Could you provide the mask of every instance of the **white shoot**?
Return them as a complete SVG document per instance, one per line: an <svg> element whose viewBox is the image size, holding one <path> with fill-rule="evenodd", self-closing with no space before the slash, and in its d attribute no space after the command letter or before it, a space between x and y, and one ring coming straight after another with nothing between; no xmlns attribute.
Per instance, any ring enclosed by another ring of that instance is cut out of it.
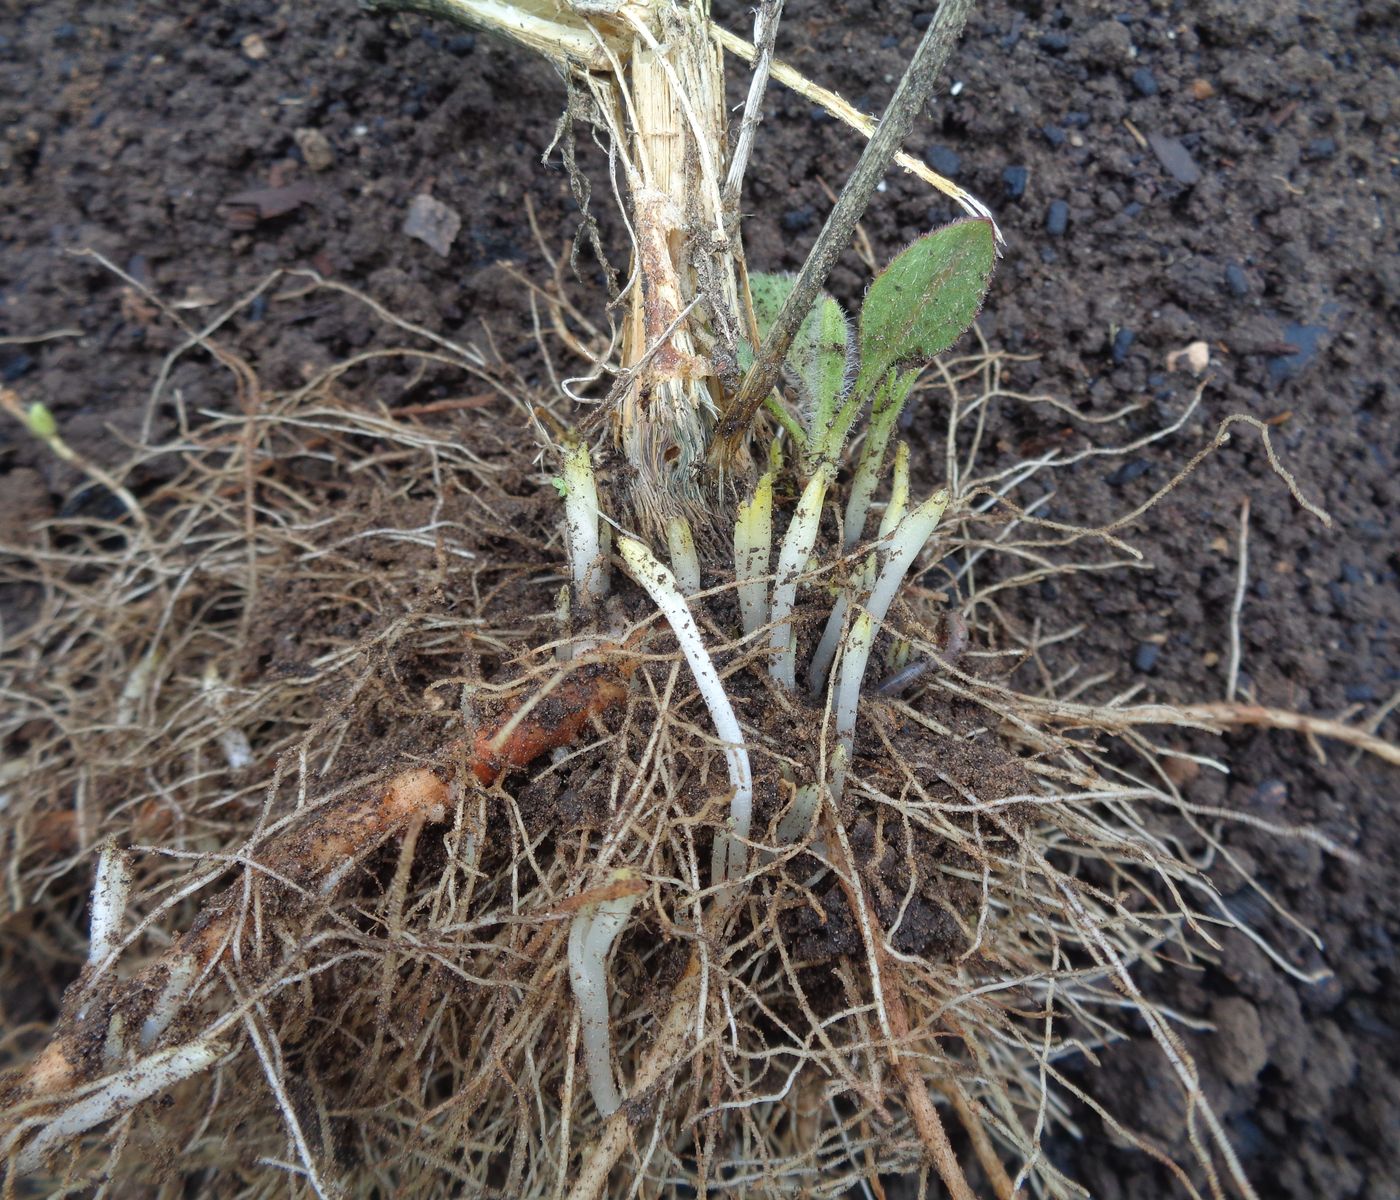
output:
<svg viewBox="0 0 1400 1200"><path fill-rule="evenodd" d="M875 623L883 622L895 595L907 571L928 540L947 507L950 497L945 489L941 489L902 519L888 535L888 551L866 606Z"/></svg>
<svg viewBox="0 0 1400 1200"><path fill-rule="evenodd" d="M876 560L873 553L849 587L838 596L809 667L808 684L812 695L817 696L825 684L838 647L853 589L864 590L874 583ZM887 538L903 518L907 509L909 493L909 448L902 442L897 447L893 475L891 496L881 520L878 537L882 540Z"/></svg>
<svg viewBox="0 0 1400 1200"><path fill-rule="evenodd" d="M835 474L834 465L825 461L807 483L790 523L780 552L772 601L770 646L776 653L770 661L770 674L790 689L795 689L795 645L790 626L790 616L795 603L798 577L805 571L818 533L824 499Z"/></svg>
<svg viewBox="0 0 1400 1200"><path fill-rule="evenodd" d="M213 1064L222 1052L219 1046L207 1041L198 1041L153 1054L105 1078L94 1091L73 1103L50 1121L14 1158L14 1177L18 1178L36 1171L48 1153L70 1139L127 1112L149 1097L169 1089ZM0 1147L0 1154L11 1149L12 1144Z"/></svg>
<svg viewBox="0 0 1400 1200"><path fill-rule="evenodd" d="M909 495L909 474L910 452L908 443L902 441L897 444L892 474L891 496L886 506L879 529L879 537L883 538L894 529L903 518L908 507Z"/></svg>
<svg viewBox="0 0 1400 1200"><path fill-rule="evenodd" d="M901 520L889 535L887 555L864 607L853 623L843 649L837 690L834 699L836 726L839 742L849 759L852 754L859 696L876 630L887 614L895 594L909 567L927 542L948 504L947 490L940 490Z"/></svg>
<svg viewBox="0 0 1400 1200"><path fill-rule="evenodd" d="M124 919L132 884L132 864L130 854L109 841L100 851L91 901L90 938L88 961L91 967L114 959L119 947Z"/></svg>
<svg viewBox="0 0 1400 1200"><path fill-rule="evenodd" d="M623 929L640 893L635 891L586 906L575 916L570 929L568 951L571 984L580 1012L584 1062L590 1090L599 1114L606 1118L620 1107L621 1101L613 1070L608 995L607 958L617 938ZM612 884L628 884L636 878L633 871L624 867L612 873Z"/></svg>
<svg viewBox="0 0 1400 1200"><path fill-rule="evenodd" d="M243 730L235 726L228 726L218 731L217 740L230 770L240 770L253 763L254 757L250 742ZM206 666L201 682L202 691L214 712L222 717L227 711L231 689L223 681L215 665L211 663Z"/></svg>
<svg viewBox="0 0 1400 1200"><path fill-rule="evenodd" d="M819 803L820 789L819 784L809 784L797 789L793 802L778 824L776 836L778 844L791 844L801 840L810 829Z"/></svg>
<svg viewBox="0 0 1400 1200"><path fill-rule="evenodd" d="M747 870L747 849L744 843L750 836L753 800L753 778L743 735L733 709L691 613L672 573L640 542L628 537L619 538L618 550L629 573L641 585L669 621L713 721L718 739L722 742L733 795L730 807L730 832L716 836L712 858L712 882L729 882Z"/></svg>
<svg viewBox="0 0 1400 1200"><path fill-rule="evenodd" d="M701 588L701 570L691 526L683 516L675 516L667 524L667 536L672 568L682 593L691 596Z"/></svg>
<svg viewBox="0 0 1400 1200"><path fill-rule="evenodd" d="M576 593L584 606L590 607L607 596L609 589L608 565L600 537L600 512L597 488L588 448L582 441L565 445L563 457L563 478L565 486L565 510L570 562Z"/></svg>
<svg viewBox="0 0 1400 1200"><path fill-rule="evenodd" d="M870 423L854 475L844 519L844 551L851 551L861 540L871 501L875 492L888 441L917 376L917 372L907 372L902 375L891 375L877 391L873 402Z"/></svg>
<svg viewBox="0 0 1400 1200"><path fill-rule="evenodd" d="M768 622L768 587L766 579L771 565L773 472L761 476L750 501L740 503L735 524L734 555L743 632L748 636Z"/></svg>
<svg viewBox="0 0 1400 1200"><path fill-rule="evenodd" d="M848 758L853 754L855 729L861 685L874 639L876 625L869 611L862 611L857 615L846 638L834 701L835 723L840 746Z"/></svg>
<svg viewBox="0 0 1400 1200"><path fill-rule="evenodd" d="M850 601L849 589L843 589L838 595L810 663L808 673L808 686L812 695L817 696L825 684L832 663L839 645Z"/></svg>

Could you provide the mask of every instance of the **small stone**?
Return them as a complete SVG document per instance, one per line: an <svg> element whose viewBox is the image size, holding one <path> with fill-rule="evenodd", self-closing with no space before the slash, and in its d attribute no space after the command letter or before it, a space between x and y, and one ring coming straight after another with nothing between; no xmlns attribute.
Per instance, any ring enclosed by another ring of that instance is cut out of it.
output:
<svg viewBox="0 0 1400 1200"><path fill-rule="evenodd" d="M1086 29L1077 23L1071 57L1090 68L1102 68L1129 64L1135 55L1131 32L1120 22L1110 18L1097 22Z"/></svg>
<svg viewBox="0 0 1400 1200"><path fill-rule="evenodd" d="M1130 80L1135 91L1142 97L1152 97L1158 94L1159 88L1153 72L1148 67L1139 67L1131 73Z"/></svg>
<svg viewBox="0 0 1400 1200"><path fill-rule="evenodd" d="M1210 1017L1217 1030L1211 1041L1211 1060L1227 1081L1235 1087L1244 1087L1253 1083L1269 1062L1269 1055L1259 1015L1255 1007L1242 997L1229 997L1218 1001L1212 1006Z"/></svg>
<svg viewBox="0 0 1400 1200"><path fill-rule="evenodd" d="M1061 236L1066 232L1069 218L1069 205L1063 200L1058 199L1051 202L1047 211L1045 224L1046 232L1051 236L1056 237Z"/></svg>
<svg viewBox="0 0 1400 1200"><path fill-rule="evenodd" d="M1150 642L1143 642L1138 645L1133 656L1133 666L1139 673L1148 673L1153 671L1158 661L1160 654L1160 646Z"/></svg>
<svg viewBox="0 0 1400 1200"><path fill-rule="evenodd" d="M1215 96L1215 88L1211 82L1202 78L1195 78L1190 85L1190 91L1193 98L1198 101L1203 101Z"/></svg>
<svg viewBox="0 0 1400 1200"><path fill-rule="evenodd" d="M445 43L445 47L453 56L461 57L472 52L476 44L476 39L474 35L469 33L462 33L448 38Z"/></svg>
<svg viewBox="0 0 1400 1200"><path fill-rule="evenodd" d="M912 19L912 23L915 29L921 31L927 29L932 21L932 14L928 12L918 12L913 15Z"/></svg>
<svg viewBox="0 0 1400 1200"><path fill-rule="evenodd" d="M1041 35L1038 41L1039 48L1047 53L1058 54L1063 53L1069 49L1070 43L1067 34L1056 32L1050 32Z"/></svg>
<svg viewBox="0 0 1400 1200"><path fill-rule="evenodd" d="M961 159L959 154L950 148L936 145L927 148L924 155L925 160L934 171L943 176L950 178L954 177L959 173L961 166Z"/></svg>
<svg viewBox="0 0 1400 1200"><path fill-rule="evenodd" d="M1043 127L1041 132L1049 144L1053 147L1058 147L1064 144L1067 135L1063 129L1056 125L1047 125Z"/></svg>
<svg viewBox="0 0 1400 1200"><path fill-rule="evenodd" d="M1370 684L1351 684L1346 687L1344 692L1345 700L1349 703L1373 703L1376 697L1375 690Z"/></svg>
<svg viewBox="0 0 1400 1200"><path fill-rule="evenodd" d="M1112 362L1121 366L1126 360L1130 349L1135 339L1135 333L1131 329L1123 328L1118 330L1113 340L1111 351Z"/></svg>
<svg viewBox="0 0 1400 1200"><path fill-rule="evenodd" d="M0 381L7 383L13 383L20 379L34 367L35 361L32 356L21 351L13 353L0 361Z"/></svg>
<svg viewBox="0 0 1400 1200"><path fill-rule="evenodd" d="M1138 479L1150 470L1150 464L1146 459L1138 458L1128 462L1107 476L1105 482L1114 487L1121 487Z"/></svg>
<svg viewBox="0 0 1400 1200"><path fill-rule="evenodd" d="M1205 341L1197 340L1180 349L1171 352L1166 356L1165 367L1168 372L1174 372L1184 367L1194 375L1199 377L1210 365L1210 346Z"/></svg>
<svg viewBox="0 0 1400 1200"><path fill-rule="evenodd" d="M1277 385L1294 378L1306 368L1316 355L1323 337L1328 332L1325 326L1312 326L1290 323L1284 329L1284 341L1298 349L1289 354L1270 357L1267 361L1267 370L1270 381Z"/></svg>
<svg viewBox="0 0 1400 1200"><path fill-rule="evenodd" d="M302 127L294 131L293 138L307 165L314 172L325 171L334 165L335 154L331 144L323 132L317 129Z"/></svg>
<svg viewBox="0 0 1400 1200"><path fill-rule="evenodd" d="M1243 298L1249 294L1249 286L1248 279L1243 269L1236 263L1232 262L1227 264L1224 277L1226 287L1230 294L1238 298Z"/></svg>
<svg viewBox="0 0 1400 1200"><path fill-rule="evenodd" d="M402 231L407 235L422 241L442 257L447 257L461 226L461 217L456 211L427 194L419 194L412 198Z"/></svg>
<svg viewBox="0 0 1400 1200"><path fill-rule="evenodd" d="M267 46L263 38L258 33L249 33L241 40L240 44L243 54L252 61L259 61L266 59L269 53Z"/></svg>
<svg viewBox="0 0 1400 1200"><path fill-rule="evenodd" d="M798 208L790 210L784 213L781 219L781 224L784 231L790 233L799 233L811 227L817 218L814 208L808 204Z"/></svg>
<svg viewBox="0 0 1400 1200"><path fill-rule="evenodd" d="M1028 183L1029 173L1028 168L1022 165L1013 165L1003 169L1002 178L1003 192L1007 199L1014 200L1019 199L1024 195Z"/></svg>
<svg viewBox="0 0 1400 1200"><path fill-rule="evenodd" d="M1337 143L1333 137L1320 137L1307 143L1302 152L1302 156L1305 161L1323 161L1333 158L1337 152Z"/></svg>
<svg viewBox="0 0 1400 1200"><path fill-rule="evenodd" d="M1185 186L1192 186L1201 179L1201 171L1190 154L1179 139L1158 134L1151 134L1148 138L1149 144L1162 167L1179 183Z"/></svg>
<svg viewBox="0 0 1400 1200"><path fill-rule="evenodd" d="M1345 583L1354 584L1363 583L1365 578L1363 572L1353 564L1349 563L1342 563L1340 571L1341 578Z"/></svg>

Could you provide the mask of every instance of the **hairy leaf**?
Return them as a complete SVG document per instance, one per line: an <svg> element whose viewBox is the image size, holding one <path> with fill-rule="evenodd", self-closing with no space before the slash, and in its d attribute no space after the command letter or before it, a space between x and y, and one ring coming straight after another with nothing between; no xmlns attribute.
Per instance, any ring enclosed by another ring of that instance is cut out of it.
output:
<svg viewBox="0 0 1400 1200"><path fill-rule="evenodd" d="M800 327L789 351L787 361L803 388L803 423L813 440L818 439L830 423L837 404L849 389L854 363L854 350L846 314L835 300L823 293ZM749 280L755 314L761 336L766 336L796 282L793 276L753 273Z"/></svg>
<svg viewBox="0 0 1400 1200"><path fill-rule="evenodd" d="M986 294L995 258L994 228L989 220L961 220L923 236L893 260L869 288L860 317L860 369L855 391L868 396L895 365L908 364L921 366L952 345L974 320Z"/></svg>

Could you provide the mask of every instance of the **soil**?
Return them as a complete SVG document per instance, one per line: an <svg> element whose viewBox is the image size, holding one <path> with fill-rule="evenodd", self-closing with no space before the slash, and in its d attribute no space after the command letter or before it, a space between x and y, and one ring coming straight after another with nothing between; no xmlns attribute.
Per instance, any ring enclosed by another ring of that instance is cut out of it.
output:
<svg viewBox="0 0 1400 1200"><path fill-rule="evenodd" d="M1234 412L1266 421L1285 465L1335 522L1329 530L1301 510L1269 468L1257 430L1237 427L1233 441L1135 526L1152 570L1050 583L1012 602L1010 619L1085 630L1050 663L1182 703L1223 696L1241 500L1250 498L1249 582L1242 617L1242 691L1267 704L1366 721L1400 688L1397 492L1400 266L1394 217L1400 185L1400 13L1380 0L1114 0L1058 6L992 0L979 6L945 89L909 145L993 206L1008 241L980 327L993 345L1038 356L1015 380L1100 414L1143 400L1130 432L1139 436L1179 415L1197 382L1166 356L1202 339L1213 359L1201 406L1177 434L1117 460L1087 460L1056 478L1055 518L1099 525L1141 504ZM159 361L181 338L141 294L79 248L95 250L198 322L278 268L307 267L356 286L429 329L494 345L529 381L544 382L528 306L501 260L542 281L549 274L526 219L527 198L552 249L576 232L579 215L557 157L542 167L563 99L551 71L485 39L413 19L370 18L349 4L132 5L7 3L0 56L0 338L73 330L81 335L0 343L0 379L52 408L72 445L105 463L140 429ZM1395 956L1400 900L1390 866L1400 858L1395 772L1292 735L1251 733L1177 745L1221 756L1231 774L1198 773L1190 799L1318 828L1360 853L1356 866L1242 827L1226 828L1225 845L1322 940L1320 953L1251 898L1233 867L1218 876L1306 972L1325 965L1333 974L1312 985L1288 977L1243 938L1228 939L1215 969L1146 980L1152 995L1217 1032L1187 1035L1255 1186L1268 1197L1393 1197L1400 1193L1400 1005ZM829 205L819 180L838 188L859 147L811 104L773 88L746 194L749 258L762 269L795 269ZM790 0L778 52L867 112L880 110L930 11L904 2ZM256 302L224 332L274 389L363 347L371 331L345 308L286 301ZM0 428L0 539L13 545L33 521L85 502L79 477L8 423ZM1179 1195L1167 1173L1081 1115L1085 1140L1048 1146L1055 1162L1103 1198ZM1155 1052L1131 1044L1106 1051L1095 1091L1145 1133L1168 1140L1176 1121ZM864 224L878 260L954 213L917 181L893 174ZM190 410L234 404L200 372L172 378ZM422 194L434 237L456 228L445 254L402 232L412 200ZM830 282L840 300L858 299L869 272L849 253ZM391 403L424 400L387 368L369 379ZM715 2L717 19L747 34L745 5ZM619 234L602 186L595 203L606 242ZM1047 417L1026 434L1052 437L1064 421ZM175 419L169 398L156 411L158 433ZM932 437L937 415L921 414L913 428Z"/></svg>

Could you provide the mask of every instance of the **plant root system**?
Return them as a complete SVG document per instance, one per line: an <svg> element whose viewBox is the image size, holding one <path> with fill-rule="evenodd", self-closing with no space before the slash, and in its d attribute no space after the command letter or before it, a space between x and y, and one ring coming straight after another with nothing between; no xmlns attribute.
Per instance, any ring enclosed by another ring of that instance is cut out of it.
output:
<svg viewBox="0 0 1400 1200"><path fill-rule="evenodd" d="M1089 531L1042 519L1018 488L1074 455L986 465L997 408L1035 411L1001 381L1009 359L984 347L924 379L948 411L946 470L914 487L949 489L935 552L876 634L839 800L820 786L838 749L836 716L772 682L766 628L743 629L736 578L707 576L687 602L748 749L753 820L737 830L727 755L682 647L646 595L617 570L596 629L561 629L557 593L568 577L559 495L519 444L549 403L476 348L445 341L371 306L401 344L363 351L286 394L263 391L251 367L201 333L187 344L236 381L240 404L228 413L177 410L177 435L111 472L143 512L57 518L3 551L5 584L29 597L31 620L4 631L0 987L6 1009L0 1126L6 1186L221 1196L842 1195L885 1172L935 1170L953 1195L1081 1197L1044 1151L1089 1106L1127 1140L1162 1155L1127 1113L1107 1113L1066 1063L1146 1028L1175 1074L1194 1157L1171 1167L1188 1195L1252 1194L1179 1035L1183 1021L1138 986L1139 969L1214 961L1235 918L1206 870L1227 820L1267 821L1192 804L1148 726L1212 730L1248 723L1346 741L1394 760L1394 747L1337 723L1243 705L1133 706L1095 680L1047 679L1042 652L1074 631L1017 626L998 597L1048 578L1130 569L1139 561L1120 524ZM591 1096L567 945L573 922L625 896L607 940L608 1055L621 1106L604 1117ZM856 568L829 529L785 619L809 655L831 608L822 581ZM316 278L283 276L263 289L272 304L368 304ZM815 780L821 808L796 842L779 835L785 815ZM711 877L716 840L735 838L731 878ZM776 533L790 520L796 496L773 498ZM1269 946L1281 970L1305 970Z"/></svg>

